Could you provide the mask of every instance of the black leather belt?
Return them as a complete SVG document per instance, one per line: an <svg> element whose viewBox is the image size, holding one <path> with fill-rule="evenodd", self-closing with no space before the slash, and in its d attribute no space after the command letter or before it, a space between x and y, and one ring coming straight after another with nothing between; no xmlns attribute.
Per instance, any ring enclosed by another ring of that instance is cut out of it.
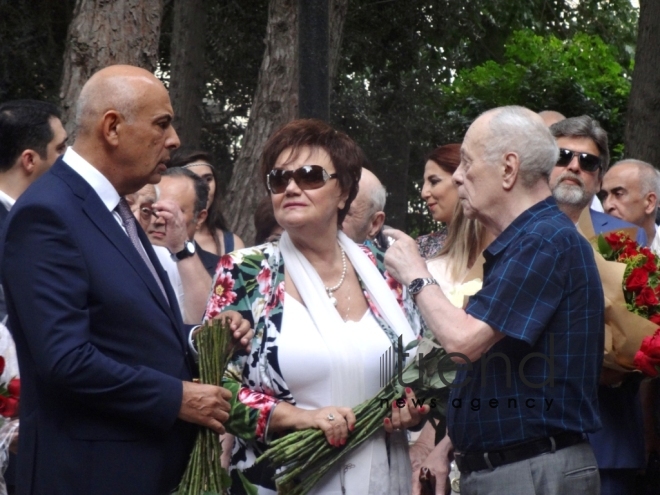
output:
<svg viewBox="0 0 660 495"><path fill-rule="evenodd" d="M549 453L578 444L586 440L582 433L569 432L565 432L550 437L542 438L510 446L502 449L489 452L477 452L455 453L455 459L459 469L462 474L489 469L494 469L500 466L532 458L545 453Z"/></svg>

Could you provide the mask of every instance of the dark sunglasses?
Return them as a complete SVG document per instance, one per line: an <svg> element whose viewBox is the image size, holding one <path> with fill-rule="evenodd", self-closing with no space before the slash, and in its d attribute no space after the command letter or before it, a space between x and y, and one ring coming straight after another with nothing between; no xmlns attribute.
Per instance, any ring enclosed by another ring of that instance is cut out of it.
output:
<svg viewBox="0 0 660 495"><path fill-rule="evenodd" d="M560 148L559 151L559 158L556 165L563 167L568 166L572 160L574 156L578 156L578 163L581 170L588 172L593 172L601 167L601 161L600 157L584 152L576 152L571 150Z"/></svg>
<svg viewBox="0 0 660 495"><path fill-rule="evenodd" d="M338 176L336 173L330 174L320 165L305 165L293 171L291 170L275 169L271 170L267 176L267 186L269 191L273 194L279 194L284 193L291 179L293 179L301 190L309 190L318 189L324 186L327 181Z"/></svg>

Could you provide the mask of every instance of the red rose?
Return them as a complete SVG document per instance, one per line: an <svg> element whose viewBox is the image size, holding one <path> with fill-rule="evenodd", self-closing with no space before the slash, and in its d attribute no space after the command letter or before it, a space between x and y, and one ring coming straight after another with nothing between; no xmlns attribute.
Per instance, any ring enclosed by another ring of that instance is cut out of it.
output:
<svg viewBox="0 0 660 495"><path fill-rule="evenodd" d="M13 378L9 383L7 387L8 391L12 397L14 397L18 398L20 395L20 379L18 378Z"/></svg>
<svg viewBox="0 0 660 495"><path fill-rule="evenodd" d="M626 289L629 291L639 291L644 288L648 286L648 272L641 268L634 268L625 282Z"/></svg>
<svg viewBox="0 0 660 495"><path fill-rule="evenodd" d="M1 375L4 371L5 367L5 360L1 355L0 358L0 373Z"/></svg>
<svg viewBox="0 0 660 495"><path fill-rule="evenodd" d="M623 242L624 234L617 232L613 232L603 238L610 244L610 245L615 252L623 247Z"/></svg>
<svg viewBox="0 0 660 495"><path fill-rule="evenodd" d="M649 321L657 325L660 325L660 313L655 313L657 314L654 314L649 317ZM657 296L657 291L656 294Z"/></svg>
<svg viewBox="0 0 660 495"><path fill-rule="evenodd" d="M647 286L642 289L640 293L635 300L636 305L649 307L657 305L660 301L658 299L654 290L650 287Z"/></svg>
<svg viewBox="0 0 660 495"><path fill-rule="evenodd" d="M639 255L639 253L635 246L630 246L632 245L627 244L623 250L619 255L619 260L625 260L625 259L634 257Z"/></svg>
<svg viewBox="0 0 660 495"><path fill-rule="evenodd" d="M634 366L645 374L651 377L654 377L658 375L658 371L655 366L653 362L647 355L640 351L638 351L635 355L633 362Z"/></svg>
<svg viewBox="0 0 660 495"><path fill-rule="evenodd" d="M1 411L0 412L3 416L10 418L16 417L18 415L18 411L19 401L12 397L8 397L10 398L5 398L5 401Z"/></svg>
<svg viewBox="0 0 660 495"><path fill-rule="evenodd" d="M657 271L657 266L655 262L652 258L647 258L647 259L646 263L641 267L645 270L650 273L655 273L653 272Z"/></svg>

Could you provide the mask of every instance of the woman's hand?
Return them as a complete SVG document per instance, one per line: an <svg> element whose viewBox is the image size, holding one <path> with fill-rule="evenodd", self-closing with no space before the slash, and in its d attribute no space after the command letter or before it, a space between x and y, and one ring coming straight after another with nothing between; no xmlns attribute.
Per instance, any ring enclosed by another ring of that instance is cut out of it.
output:
<svg viewBox="0 0 660 495"><path fill-rule="evenodd" d="M356 420L355 415L351 408L331 406L313 410L301 410L303 419L302 422L305 426L298 429L312 428L316 428L323 431L328 442L332 445L338 447L345 445L349 432L353 430Z"/></svg>
<svg viewBox="0 0 660 495"><path fill-rule="evenodd" d="M354 429L356 420L355 415L351 409L346 407L336 407L332 406L310 410L303 409L283 401L278 403L271 415L269 431L280 432L294 429L301 430L312 428L323 430L329 444L338 447L344 445L350 431Z"/></svg>
<svg viewBox="0 0 660 495"><path fill-rule="evenodd" d="M419 424L423 416L430 412L430 407L427 405L420 406L412 389L408 387L406 390L406 398L393 401L392 408L391 418L384 418L384 425L386 432L391 433L393 431L411 427Z"/></svg>

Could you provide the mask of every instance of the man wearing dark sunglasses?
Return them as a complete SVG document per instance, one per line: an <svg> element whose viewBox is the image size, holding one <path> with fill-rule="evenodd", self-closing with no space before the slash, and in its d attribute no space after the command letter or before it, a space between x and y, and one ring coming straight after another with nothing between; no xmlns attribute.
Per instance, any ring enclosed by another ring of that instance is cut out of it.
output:
<svg viewBox="0 0 660 495"><path fill-rule="evenodd" d="M567 118L552 125L550 129L558 144L560 151L558 162L550 176L550 187L561 210L576 224L582 212L592 201L601 188L602 179L609 165L609 155L607 134L597 121L588 116ZM647 241L644 231L629 223L609 215L590 209L591 218L596 234L632 227L637 229L637 242L642 245L646 245Z"/></svg>
<svg viewBox="0 0 660 495"><path fill-rule="evenodd" d="M639 393L639 381L631 374L631 378L626 380L618 387L599 385L598 396L601 413L602 429L589 435L599 467L602 494L633 494L636 471L645 467L642 414ZM560 149L559 160L550 177L550 186L560 209L576 224L583 210L590 205L594 197L600 190L603 177L609 165L609 156L607 134L597 121L588 116L584 115L560 121L549 127ZM644 230L613 216L590 209L591 220L596 234L632 227L637 230L637 243L646 246L647 238Z"/></svg>

